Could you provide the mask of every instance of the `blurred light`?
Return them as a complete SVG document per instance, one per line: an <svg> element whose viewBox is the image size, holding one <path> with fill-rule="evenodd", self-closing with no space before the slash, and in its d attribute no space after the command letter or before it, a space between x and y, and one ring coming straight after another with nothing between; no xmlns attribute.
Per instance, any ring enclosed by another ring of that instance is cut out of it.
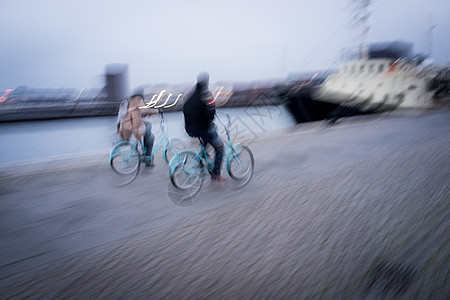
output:
<svg viewBox="0 0 450 300"><path fill-rule="evenodd" d="M164 92L165 94L166 90L163 90L160 92L155 104L158 103L161 98Z"/></svg>
<svg viewBox="0 0 450 300"><path fill-rule="evenodd" d="M302 83L299 87L299 89L304 86L309 85L312 81L318 74L319 73L315 73L309 81L305 83L305 81L303 82Z"/></svg>
<svg viewBox="0 0 450 300"><path fill-rule="evenodd" d="M155 94L149 102L147 102L145 106L141 107L138 108L141 109L150 108L152 107L158 102L154 100L155 98L158 94Z"/></svg>
<svg viewBox="0 0 450 300"><path fill-rule="evenodd" d="M159 108L165 106L167 103L169 99L172 95L173 94L169 94L169 95L164 103L160 105L156 106L155 107L155 108Z"/></svg>
<svg viewBox="0 0 450 300"><path fill-rule="evenodd" d="M9 95L13 90L14 89L7 89L4 94L0 99L0 103L6 101Z"/></svg>
<svg viewBox="0 0 450 300"><path fill-rule="evenodd" d="M314 78L319 74L317 73L315 73L311 78L309 81L304 81L297 87L292 91L292 93L296 93L300 91L298 90L302 90L300 89L305 86L310 84Z"/></svg>
<svg viewBox="0 0 450 300"><path fill-rule="evenodd" d="M81 89L77 97L73 100L69 100L68 102L74 102L78 100L81 94L85 89L83 89L85 88Z"/></svg>
<svg viewBox="0 0 450 300"><path fill-rule="evenodd" d="M138 107L141 109L152 108L159 108L163 107L164 108L168 108L174 106L178 101L182 95L181 93L180 93L172 104L168 105L169 101L169 100L173 95L172 93L168 95L163 104L157 104L163 101L163 97L162 96L166 91L167 90L162 90L162 91L154 95L150 101L146 103L146 105L142 107ZM156 96L158 98L155 100Z"/></svg>
<svg viewBox="0 0 450 300"><path fill-rule="evenodd" d="M179 99L182 95L183 94L179 94L174 103L168 106L165 106L165 108L168 108L173 106L177 103Z"/></svg>
<svg viewBox="0 0 450 300"><path fill-rule="evenodd" d="M226 86L221 86L217 88L216 88L213 94L215 94L214 100L209 103L211 103L216 102L216 106L218 107L222 106L227 103L233 92L225 91L223 91L225 87ZM222 103L220 103L221 101L219 100L222 100ZM224 99L226 100L223 100Z"/></svg>

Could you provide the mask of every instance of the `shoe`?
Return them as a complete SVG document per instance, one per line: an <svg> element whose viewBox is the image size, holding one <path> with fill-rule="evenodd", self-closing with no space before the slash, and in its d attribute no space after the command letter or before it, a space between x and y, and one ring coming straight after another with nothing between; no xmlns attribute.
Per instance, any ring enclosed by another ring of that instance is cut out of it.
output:
<svg viewBox="0 0 450 300"><path fill-rule="evenodd" d="M145 166L148 167L152 167L156 166L154 164L154 159L149 156L146 156L144 160Z"/></svg>
<svg viewBox="0 0 450 300"><path fill-rule="evenodd" d="M220 175L211 174L211 181L214 182L223 182L227 180Z"/></svg>

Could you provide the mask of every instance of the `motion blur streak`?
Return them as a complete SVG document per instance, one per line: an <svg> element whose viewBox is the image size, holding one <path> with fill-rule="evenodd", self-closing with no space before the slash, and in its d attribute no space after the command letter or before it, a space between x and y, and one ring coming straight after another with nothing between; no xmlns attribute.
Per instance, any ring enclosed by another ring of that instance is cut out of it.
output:
<svg viewBox="0 0 450 300"><path fill-rule="evenodd" d="M9 95L13 90L14 89L7 89L4 94L0 99L0 103L6 101Z"/></svg>

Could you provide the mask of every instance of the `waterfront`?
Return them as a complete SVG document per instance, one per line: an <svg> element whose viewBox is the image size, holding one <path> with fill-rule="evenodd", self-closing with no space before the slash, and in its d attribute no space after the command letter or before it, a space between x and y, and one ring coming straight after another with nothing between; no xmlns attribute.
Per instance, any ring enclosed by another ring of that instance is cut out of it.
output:
<svg viewBox="0 0 450 300"><path fill-rule="evenodd" d="M5 164L33 162L54 158L95 153L105 153L110 150L113 142L118 139L116 131L116 116L112 117L100 117L65 119L56 120L7 123L0 123L0 136L2 143L0 150L0 165ZM218 115L223 119L228 112L240 132L246 131L252 135L257 136L275 130L287 129L295 124L293 118L284 106L268 106L264 107L230 108L217 110ZM164 114L170 137L189 139L184 129L182 112L172 112ZM150 116L155 137L159 138L159 116ZM222 124L216 120L219 130L223 130Z"/></svg>

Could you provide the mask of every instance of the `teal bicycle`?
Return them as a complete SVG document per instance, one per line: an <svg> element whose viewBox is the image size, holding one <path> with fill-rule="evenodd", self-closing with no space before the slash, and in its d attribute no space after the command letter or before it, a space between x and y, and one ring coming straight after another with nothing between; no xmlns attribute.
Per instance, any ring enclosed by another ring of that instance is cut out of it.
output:
<svg viewBox="0 0 450 300"><path fill-rule="evenodd" d="M142 139L133 141L127 140L123 140L116 143L111 150L109 161L111 167L117 174L121 175L122 181L121 185L125 185L131 183L137 176L140 170L141 165L145 159L146 148L143 143L143 137ZM164 114L160 110L161 122L160 120L161 137L158 142L154 144L150 158L152 161L154 158L156 153L162 149L163 149L163 158L168 164L175 155L180 151L185 148L184 144L180 139L174 138L168 138L167 131L165 127L165 123Z"/></svg>
<svg viewBox="0 0 450 300"><path fill-rule="evenodd" d="M200 139L200 147L197 149L187 149L178 153L177 155L173 157L169 164L169 176L174 187L181 190L190 190L191 197L200 191L203 184L203 181L207 174L211 174L215 159L208 154L202 141ZM231 125L230 116L226 114L228 121L226 125L218 118L224 127L227 136L227 140L224 144L224 163L229 176L238 183L237 187L241 187L247 184L253 176L254 168L254 158L250 149L246 146L239 144L233 144L230 135L229 129Z"/></svg>

